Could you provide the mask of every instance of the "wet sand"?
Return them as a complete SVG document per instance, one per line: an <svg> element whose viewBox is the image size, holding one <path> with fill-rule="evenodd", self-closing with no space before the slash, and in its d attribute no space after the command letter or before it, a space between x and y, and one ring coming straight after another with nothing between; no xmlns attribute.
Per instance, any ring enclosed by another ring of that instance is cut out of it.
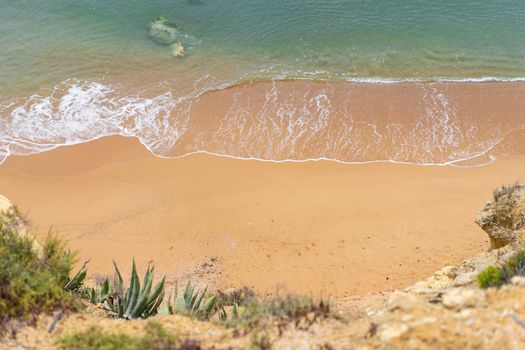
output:
<svg viewBox="0 0 525 350"><path fill-rule="evenodd" d="M525 155L525 148L521 137L525 128L525 82L485 82L481 83L453 82L416 82L387 84L289 80L273 82L252 82L221 90L209 92L192 101L191 105L180 104L167 122L181 132L173 147L161 148L157 133L152 139L144 138L158 154L179 155L201 150L246 158L281 160L294 159L334 159L349 163L358 163L380 160L419 164L446 164L477 165L489 163L491 157L520 157ZM162 127L155 130L163 131Z"/></svg>
<svg viewBox="0 0 525 350"><path fill-rule="evenodd" d="M115 259L127 274L132 256L142 268L150 260L155 263L157 271L173 276L176 272L202 262L211 257L217 257L222 269L219 279L224 285L253 287L260 292L273 292L278 284L292 292L330 295L340 297L363 294L407 286L445 265L456 263L489 247L487 237L473 222L473 218L496 186L516 181L525 173L525 160L499 160L491 165L473 168L431 167L394 164L349 165L326 161L298 163L278 163L242 160L199 154L173 159L160 159L150 154L134 139L111 137L89 143L61 148L36 155L10 157L0 168L0 192L15 202L37 227L37 238L42 239L51 226L69 241L71 248L78 250L80 260L91 258L90 272L103 274L112 272L111 260Z"/></svg>

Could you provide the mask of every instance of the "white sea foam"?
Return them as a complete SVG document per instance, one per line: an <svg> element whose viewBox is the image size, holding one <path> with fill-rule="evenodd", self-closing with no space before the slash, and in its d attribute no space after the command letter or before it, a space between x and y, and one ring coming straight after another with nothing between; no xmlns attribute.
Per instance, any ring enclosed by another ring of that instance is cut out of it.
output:
<svg viewBox="0 0 525 350"><path fill-rule="evenodd" d="M418 78L392 78L370 77L363 78L355 77L349 77L344 80L351 82L360 83L383 84L415 83L441 82L460 83L472 83L495 82L525 82L525 77L504 77L488 76L486 77L467 78L455 77L440 77Z"/></svg>

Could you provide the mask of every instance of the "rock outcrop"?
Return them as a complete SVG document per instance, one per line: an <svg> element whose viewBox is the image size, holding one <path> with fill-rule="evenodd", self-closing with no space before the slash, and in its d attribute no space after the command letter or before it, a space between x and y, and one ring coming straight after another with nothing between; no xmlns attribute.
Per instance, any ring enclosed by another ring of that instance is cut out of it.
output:
<svg viewBox="0 0 525 350"><path fill-rule="evenodd" d="M174 43L179 40L180 31L175 23L170 22L170 21L163 17L159 17L154 21L150 23L150 31L149 29L150 38L156 43L160 45L169 45Z"/></svg>
<svg viewBox="0 0 525 350"><path fill-rule="evenodd" d="M495 191L492 200L488 201L483 209L476 217L475 222L489 235L492 249L497 249L518 241L523 241L525 230L525 187L517 184L510 186L503 186Z"/></svg>
<svg viewBox="0 0 525 350"><path fill-rule="evenodd" d="M159 17L154 21L150 23L149 34L151 39L157 44L165 46L169 46L170 51L173 57L181 57L185 56L185 48L181 41L184 36L176 24L163 17Z"/></svg>
<svg viewBox="0 0 525 350"><path fill-rule="evenodd" d="M42 254L42 247L34 238L27 228L27 223L23 219L18 213L17 209L14 207L9 199L2 195L0 195L0 219L7 222L11 225L17 227L16 231L20 237L29 238L32 242L34 251L38 254Z"/></svg>
<svg viewBox="0 0 525 350"><path fill-rule="evenodd" d="M11 202L7 198L2 195L0 195L0 212L5 211L12 207L12 206Z"/></svg>
<svg viewBox="0 0 525 350"><path fill-rule="evenodd" d="M516 184L511 186L503 186L494 192L493 199L489 200L476 216L475 221L486 233L490 239L491 245L489 250L467 260L456 266L447 266L438 271L432 276L409 287L405 290L412 293L436 293L448 288L463 287L473 284L477 276L489 265L498 265L509 259L516 251L524 248L525 228L525 186Z"/></svg>

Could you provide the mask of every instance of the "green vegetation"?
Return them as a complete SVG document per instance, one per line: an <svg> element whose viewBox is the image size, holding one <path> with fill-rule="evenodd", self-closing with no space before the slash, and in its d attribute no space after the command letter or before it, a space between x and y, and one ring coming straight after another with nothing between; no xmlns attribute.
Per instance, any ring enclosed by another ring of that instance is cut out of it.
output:
<svg viewBox="0 0 525 350"><path fill-rule="evenodd" d="M486 288L491 287L500 286L505 283L505 278L502 269L495 266L488 266L485 270L480 273L477 278L478 285L482 288Z"/></svg>
<svg viewBox="0 0 525 350"><path fill-rule="evenodd" d="M102 331L100 328L93 327L83 331L66 336L60 339L57 344L59 349L68 350L159 350L192 349L187 346L188 342L183 343L179 343L176 337L165 330L159 323L149 321L144 330L145 334L140 337L132 337L126 334L120 333L110 333Z"/></svg>
<svg viewBox="0 0 525 350"><path fill-rule="evenodd" d="M31 237L23 233L23 220L15 208L0 214L0 313L3 317L0 321L0 326L12 319L35 321L38 313L73 309L78 299L83 299L102 306L111 316L125 319L146 318L157 314L165 295L165 277L154 286L154 267L149 265L141 283L134 260L129 285L125 285L118 267L115 262L113 279L107 278L93 288L84 287L88 262L84 263L78 272L70 279L74 256L60 239L53 235L49 235L44 245L37 249ZM291 322L309 326L316 319L330 316L330 306L323 300L316 302L311 298L289 296L285 298L258 299L253 291L247 288L239 289L226 293L220 292L208 293L208 287L198 290L189 282L181 292L176 286L173 298L166 303L171 314L178 313L204 320L212 320L226 327L242 327L251 332L268 320L276 320L279 327ZM189 341L178 343L176 338L165 331L159 324L149 322L143 337L134 337L123 334L108 333L98 328L93 328L64 337L57 344L62 349L187 349L198 348L199 344ZM269 349L271 344L267 336L256 333L250 346L254 349ZM517 262L511 266L518 266Z"/></svg>
<svg viewBox="0 0 525 350"><path fill-rule="evenodd" d="M493 198L496 202L497 201L504 196L509 196L513 194L513 193L521 188L521 186L518 181L513 184L511 185L502 185L501 187L497 188L493 191Z"/></svg>
<svg viewBox="0 0 525 350"><path fill-rule="evenodd" d="M173 304L169 303L168 307L171 314L179 313L193 316L203 320L208 320L212 315L218 311L217 295L213 295L206 299L204 299L207 289L207 287L200 291L195 289L191 284L190 281L182 293L178 290L178 286L176 284L173 299Z"/></svg>
<svg viewBox="0 0 525 350"><path fill-rule="evenodd" d="M256 295L254 291L246 286L242 288L238 288L228 292L217 291L218 304L224 306L233 306L234 304L241 305L246 305L256 299Z"/></svg>
<svg viewBox="0 0 525 350"><path fill-rule="evenodd" d="M0 316L1 314L0 325L14 318L27 321L35 321L37 315L43 312L50 312L57 309L69 309L73 307L73 299L70 291L76 290L82 283L85 276L80 271L73 279L69 279L75 255L66 249L64 242L54 235L50 234L41 249L35 249L33 240L23 230L24 221L16 208L12 208L0 213Z"/></svg>
<svg viewBox="0 0 525 350"><path fill-rule="evenodd" d="M478 275L477 279L478 285L482 288L495 287L499 287L504 284L509 283L512 277L518 275L525 275L525 250L522 250L506 261L501 267L491 266L488 267Z"/></svg>
<svg viewBox="0 0 525 350"><path fill-rule="evenodd" d="M327 301L323 300L316 301L309 297L298 297L289 295L285 298L275 298L267 300L258 300L254 299L250 301L245 305L238 305L235 301L229 315L222 306L219 316L221 323L227 326L243 326L249 328L256 328L263 321L270 318L274 318L281 324L295 323L297 326L301 320L308 324L312 324L318 319L326 318L332 315L330 311L330 305Z"/></svg>
<svg viewBox="0 0 525 350"><path fill-rule="evenodd" d="M81 288L83 284L87 274L87 265L89 261L86 261L80 269L67 283L64 287L65 290L71 292L78 292Z"/></svg>
<svg viewBox="0 0 525 350"><path fill-rule="evenodd" d="M125 334L111 334L105 333L99 328L92 327L85 331L80 332L61 338L58 344L58 348L70 350L89 350L93 349L108 350L118 350L116 349L128 350L135 349L132 338Z"/></svg>
<svg viewBox="0 0 525 350"><path fill-rule="evenodd" d="M134 261L129 287L125 291L123 279L115 263L115 277L112 285L107 278L99 287L89 289L82 286L87 274L87 261L71 279L69 278L74 260L74 254L67 250L64 242L54 235L50 234L41 248L36 249L34 240L25 232L23 219L15 207L0 213L0 316L0 325L14 318L27 321L34 321L41 312L51 312L58 309L66 310L72 309L75 303L75 297L89 300L94 303L100 303L114 316L129 319L140 317L144 318L155 315L164 298L164 278L152 289L154 274L154 267L148 267L141 287Z"/></svg>
<svg viewBox="0 0 525 350"><path fill-rule="evenodd" d="M115 274L111 285L107 277L104 282L96 288L92 288L89 290L83 290L79 295L95 304L101 303L109 312L114 317L129 319L138 318L146 318L157 314L160 305L163 301L165 293L165 278L163 277L153 289L154 270L154 266L148 266L141 286L136 267L135 261L133 261L129 288L125 289L122 276L115 262L114 263Z"/></svg>
<svg viewBox="0 0 525 350"><path fill-rule="evenodd" d="M267 350L271 349L272 345L272 344L269 337L265 334L256 334L252 336L250 347L250 350Z"/></svg>

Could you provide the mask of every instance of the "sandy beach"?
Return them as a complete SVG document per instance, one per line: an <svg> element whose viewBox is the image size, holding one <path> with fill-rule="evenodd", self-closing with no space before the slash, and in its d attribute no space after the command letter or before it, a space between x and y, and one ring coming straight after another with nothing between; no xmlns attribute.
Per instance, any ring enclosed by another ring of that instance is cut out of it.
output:
<svg viewBox="0 0 525 350"><path fill-rule="evenodd" d="M12 156L0 168L0 188L32 221L37 230L37 238L42 240L51 226L67 239L71 248L79 251L79 261L91 258L90 274L112 273L112 258L121 264L125 274L132 258L142 267L152 260L158 271L174 277L181 270L199 267L212 257L222 272L213 276L223 286L250 286L263 293L273 293L277 286L290 292L320 294L341 297L361 295L404 287L432 273L440 267L458 262L488 248L487 236L473 223L473 218L496 186L516 181L525 171L525 160L499 160L490 166L462 168L389 164L350 165L326 161L295 163L278 163L243 160L200 154L174 159L161 159L152 155L134 139L111 137L85 144L70 146L31 156Z"/></svg>

